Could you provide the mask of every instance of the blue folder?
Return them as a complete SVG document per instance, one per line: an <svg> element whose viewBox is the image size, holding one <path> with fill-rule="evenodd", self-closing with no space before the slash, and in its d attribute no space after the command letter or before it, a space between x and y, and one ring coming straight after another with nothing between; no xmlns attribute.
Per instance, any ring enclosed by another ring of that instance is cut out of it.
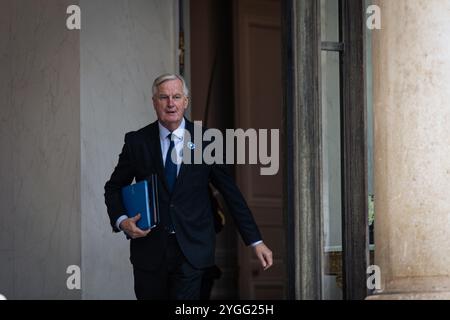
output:
<svg viewBox="0 0 450 320"><path fill-rule="evenodd" d="M137 227L143 230L153 229L159 222L158 194L157 189L157 182L156 175L152 175L150 178L150 183L146 180L141 181L131 185L122 188L122 195L123 203L127 212L126 213L128 217L133 217L140 213L141 217L137 222Z"/></svg>

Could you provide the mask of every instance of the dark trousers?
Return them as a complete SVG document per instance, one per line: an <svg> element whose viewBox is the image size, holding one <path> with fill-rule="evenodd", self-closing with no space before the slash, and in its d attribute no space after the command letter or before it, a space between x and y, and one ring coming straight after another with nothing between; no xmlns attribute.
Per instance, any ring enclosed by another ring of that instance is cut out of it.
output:
<svg viewBox="0 0 450 320"><path fill-rule="evenodd" d="M136 296L138 300L147 300L151 299L162 300L196 300L200 299L202 280L204 270L195 268L187 261L178 245L175 235L169 235L168 245L166 255L166 260L158 269L151 272L134 267L133 269L134 275L134 288Z"/></svg>

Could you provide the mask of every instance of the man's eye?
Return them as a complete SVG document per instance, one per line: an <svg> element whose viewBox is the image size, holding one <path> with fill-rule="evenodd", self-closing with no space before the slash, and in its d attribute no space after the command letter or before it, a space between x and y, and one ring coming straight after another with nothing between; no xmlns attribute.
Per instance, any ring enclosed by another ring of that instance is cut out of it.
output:
<svg viewBox="0 0 450 320"><path fill-rule="evenodd" d="M182 98L181 95L175 95L173 98L173 99L178 100Z"/></svg>
<svg viewBox="0 0 450 320"><path fill-rule="evenodd" d="M158 97L160 98L158 99L163 100L168 99L168 96L162 95Z"/></svg>

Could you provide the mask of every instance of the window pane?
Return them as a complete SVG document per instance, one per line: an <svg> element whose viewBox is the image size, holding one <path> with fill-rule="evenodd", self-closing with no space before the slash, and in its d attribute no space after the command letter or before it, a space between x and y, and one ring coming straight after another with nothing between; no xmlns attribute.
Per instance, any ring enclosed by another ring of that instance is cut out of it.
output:
<svg viewBox="0 0 450 320"><path fill-rule="evenodd" d="M342 220L341 215L341 171L340 120L340 72L339 53L322 51L321 55L322 115L322 166L323 170L322 174L323 178L322 188L323 196L323 255L324 266L323 275L323 299L342 299L342 231L341 224Z"/></svg>
<svg viewBox="0 0 450 320"><path fill-rule="evenodd" d="M339 42L339 0L321 0L321 41Z"/></svg>

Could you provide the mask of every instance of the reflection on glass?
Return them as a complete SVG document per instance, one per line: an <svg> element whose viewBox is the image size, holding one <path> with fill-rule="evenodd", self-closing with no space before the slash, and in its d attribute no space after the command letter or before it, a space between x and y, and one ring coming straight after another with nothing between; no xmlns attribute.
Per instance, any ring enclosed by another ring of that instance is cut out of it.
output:
<svg viewBox="0 0 450 320"><path fill-rule="evenodd" d="M339 42L339 0L321 0L321 41Z"/></svg>
<svg viewBox="0 0 450 320"><path fill-rule="evenodd" d="M340 87L339 52L328 52L322 51L321 56L322 116L322 155L323 181L322 185L323 199L323 260L324 264L323 275L323 299L342 299L342 249L341 206L341 166L340 125Z"/></svg>

